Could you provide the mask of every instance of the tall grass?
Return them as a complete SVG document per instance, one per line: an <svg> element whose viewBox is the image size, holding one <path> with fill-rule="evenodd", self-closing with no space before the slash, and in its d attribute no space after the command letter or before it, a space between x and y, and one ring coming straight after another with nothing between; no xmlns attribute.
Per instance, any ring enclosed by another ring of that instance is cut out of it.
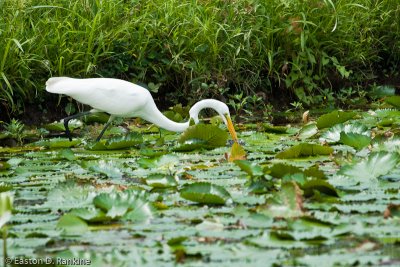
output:
<svg viewBox="0 0 400 267"><path fill-rule="evenodd" d="M314 104L312 95L323 89L332 87L337 82L357 83L376 78L382 68L395 70L399 63L400 55L400 8L397 0L372 1L368 0L310 0L273 0L269 1L253 0L192 0L188 1L168 0L131 1L115 0L89 0L77 1L55 0L44 1L36 0L0 1L0 99L2 110L10 114L21 111L25 101L40 101L43 97L44 81L51 76L95 77L99 76L116 77L146 84L152 82L161 88L162 95L173 95L175 99L190 100L218 95L221 91L207 89L203 85L213 82L231 94L240 91L250 94L261 91L268 93L285 90L293 93L306 104Z"/></svg>

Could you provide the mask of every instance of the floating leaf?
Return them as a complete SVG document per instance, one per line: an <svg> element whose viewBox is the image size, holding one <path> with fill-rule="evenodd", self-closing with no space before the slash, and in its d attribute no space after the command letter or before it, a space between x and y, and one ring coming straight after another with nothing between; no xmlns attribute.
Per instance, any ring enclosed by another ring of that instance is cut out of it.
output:
<svg viewBox="0 0 400 267"><path fill-rule="evenodd" d="M231 198L230 193L221 186L205 182L195 182L197 183L188 184L183 187L180 191L180 196L185 199L195 202L205 204L214 204L221 205L225 204L227 200Z"/></svg>
<svg viewBox="0 0 400 267"><path fill-rule="evenodd" d="M345 175L360 182L367 182L372 180L376 180L379 176L384 175L388 173L396 166L400 159L399 154L395 153L390 153L382 151L383 152L379 152L371 153L368 158L358 163L350 165L344 166L339 170L338 174ZM369 184L365 184L366 186Z"/></svg>
<svg viewBox="0 0 400 267"><path fill-rule="evenodd" d="M370 136L370 130L365 125L358 123L354 123L350 124L338 124L332 127L327 131L321 135L320 141L326 141L324 142L334 143L340 141L341 133L348 133L364 135L368 137Z"/></svg>
<svg viewBox="0 0 400 267"><path fill-rule="evenodd" d="M74 209L68 214L76 216L87 222L101 222L108 221L112 218L106 216L106 214L100 209L94 207L91 207L87 208L80 208Z"/></svg>
<svg viewBox="0 0 400 267"><path fill-rule="evenodd" d="M50 123L43 126L44 128L50 131L65 131L64 122L62 119L61 121L57 122ZM75 129L82 127L83 123L79 120L75 119L73 119L69 121L68 126L71 132Z"/></svg>
<svg viewBox="0 0 400 267"><path fill-rule="evenodd" d="M208 124L195 124L197 125L190 126L181 136L178 141L181 145L185 145L184 147L186 151L191 145L195 149L202 147L209 149L225 146L228 138L228 133L224 130L223 130L216 126ZM177 149L179 150L179 146Z"/></svg>
<svg viewBox="0 0 400 267"><path fill-rule="evenodd" d="M288 129L288 127L284 126L275 126L268 123L263 123L262 126L263 130L267 132L281 134L286 133Z"/></svg>
<svg viewBox="0 0 400 267"><path fill-rule="evenodd" d="M135 132L131 132L125 136L112 138L108 140L107 141L105 145L108 150L122 149L127 148L143 143L143 138L140 134Z"/></svg>
<svg viewBox="0 0 400 267"><path fill-rule="evenodd" d="M68 214L64 214L59 220L57 224L57 228L62 230L65 235L73 236L77 236L82 234L88 231L89 229L87 224L85 221L74 215Z"/></svg>
<svg viewBox="0 0 400 267"><path fill-rule="evenodd" d="M332 148L328 146L324 146L315 144L301 143L290 148L277 154L276 153L276 158L282 159L293 158L303 157L307 156L324 155L329 155L334 152Z"/></svg>
<svg viewBox="0 0 400 267"><path fill-rule="evenodd" d="M141 148L139 152L140 152L140 155L148 157L158 157L168 153L168 151L164 149L159 150L147 148Z"/></svg>
<svg viewBox="0 0 400 267"><path fill-rule="evenodd" d="M280 163L275 164L269 168L270 175L274 177L281 178L287 174L302 173L302 170L299 168L291 165Z"/></svg>
<svg viewBox="0 0 400 267"><path fill-rule="evenodd" d="M309 197L313 195L314 194L314 190L316 190L327 195L337 197L339 196L335 188L330 184L326 181L321 179L314 179L310 180L307 180L303 185L302 183L301 187L304 192L304 197Z"/></svg>
<svg viewBox="0 0 400 267"><path fill-rule="evenodd" d="M87 170L99 173L104 174L109 177L118 179L122 178L122 173L119 168L116 167L114 162L112 161L98 160L94 161L83 161L81 162L81 166Z"/></svg>
<svg viewBox="0 0 400 267"><path fill-rule="evenodd" d="M100 140L99 142L95 142L87 145L85 149L97 151L98 150L113 150L130 148L131 147L143 143L143 138L141 134L134 132L132 132L124 136L115 137L108 140Z"/></svg>
<svg viewBox="0 0 400 267"><path fill-rule="evenodd" d="M239 143L235 142L234 143L231 149L228 160L231 162L237 160L241 160L246 159L246 153L242 146Z"/></svg>
<svg viewBox="0 0 400 267"><path fill-rule="evenodd" d="M311 137L318 133L318 128L316 124L317 123L310 123L302 127L298 133L297 137L300 139L306 139Z"/></svg>
<svg viewBox="0 0 400 267"><path fill-rule="evenodd" d="M58 155L60 158L64 158L71 161L76 159L76 158L73 151L71 149L67 148L68 149L63 149L59 151Z"/></svg>
<svg viewBox="0 0 400 267"><path fill-rule="evenodd" d="M296 182L286 182L283 183L279 192L274 193L273 199L271 204L267 205L266 209L262 209L262 213L275 218L284 218L297 217L303 215L304 211L303 210L303 196L302 198L303 193L299 186L298 186Z"/></svg>
<svg viewBox="0 0 400 267"><path fill-rule="evenodd" d="M234 163L238 166L239 166L241 170L245 172L250 176L252 177L257 176L261 176L264 174L262 168L258 165L256 163L245 160L235 160Z"/></svg>
<svg viewBox="0 0 400 267"><path fill-rule="evenodd" d="M122 192L102 193L94 198L93 203L96 207L101 209L105 212L108 217L115 219L123 218L131 221L140 222L144 222L148 220L152 217L152 208L149 203L146 199L144 193L141 191L127 190Z"/></svg>
<svg viewBox="0 0 400 267"><path fill-rule="evenodd" d="M177 182L174 176L160 173L150 174L146 179L146 184L154 188L162 188L175 187L177 186Z"/></svg>
<svg viewBox="0 0 400 267"><path fill-rule="evenodd" d="M4 171L9 169L11 166L9 163L2 161L0 161L0 171Z"/></svg>
<svg viewBox="0 0 400 267"><path fill-rule="evenodd" d="M358 113L354 112L336 111L335 111L332 112L324 115L322 115L317 121L317 127L320 129L327 128L339 123L342 123L351 119Z"/></svg>
<svg viewBox="0 0 400 267"><path fill-rule="evenodd" d="M385 98L385 102L395 107L396 108L400 108L400 96L396 95L394 96L390 96Z"/></svg>
<svg viewBox="0 0 400 267"><path fill-rule="evenodd" d="M81 140L77 139L75 139L71 141L67 138L52 138L54 139L38 141L39 142L33 143L38 146L42 146L54 149L61 148L68 148L73 147L81 143Z"/></svg>
<svg viewBox="0 0 400 267"><path fill-rule="evenodd" d="M341 132L340 135L340 142L346 145L348 145L357 149L358 150L359 150L369 145L371 141L371 139L370 137L363 134L353 133L349 133Z"/></svg>
<svg viewBox="0 0 400 267"><path fill-rule="evenodd" d="M109 114L102 112L98 112L100 113L92 113L83 117L83 121L86 123L95 123L93 122L101 123L103 124L108 122L110 115L107 115Z"/></svg>

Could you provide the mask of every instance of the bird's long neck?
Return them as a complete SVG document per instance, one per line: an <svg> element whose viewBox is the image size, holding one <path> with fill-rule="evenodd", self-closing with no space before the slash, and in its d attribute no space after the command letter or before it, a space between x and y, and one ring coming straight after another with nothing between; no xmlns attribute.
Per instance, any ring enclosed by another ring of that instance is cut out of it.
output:
<svg viewBox="0 0 400 267"><path fill-rule="evenodd" d="M175 122L169 119L163 114L161 113L155 104L153 100L152 103L147 105L146 111L142 113L140 117L164 129L175 132L182 132L186 130L189 126L189 121L187 122L181 123Z"/></svg>

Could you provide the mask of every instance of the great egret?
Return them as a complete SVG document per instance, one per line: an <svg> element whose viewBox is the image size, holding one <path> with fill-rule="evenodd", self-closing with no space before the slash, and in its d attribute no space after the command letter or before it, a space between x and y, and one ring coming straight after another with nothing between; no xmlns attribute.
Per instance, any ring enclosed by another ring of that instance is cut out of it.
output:
<svg viewBox="0 0 400 267"><path fill-rule="evenodd" d="M72 140L68 126L68 122L72 119L93 113L105 112L110 114L110 118L96 140L99 141L107 128L116 117L128 118L126 117L139 117L155 124L160 127L170 131L178 132L182 132L189 127L189 121L184 123L178 123L170 120L159 111L149 91L141 86L123 80L110 78L100 78L78 79L66 77L52 77L46 83L46 91L51 93L64 94L69 96L82 103L93 107L90 111L80 113L64 118L64 124L67 136ZM212 108L221 116L229 131L234 141L238 141L227 105L220 101L212 99L205 99L198 102L190 109L189 114L196 124L199 122L198 115L201 110L205 108Z"/></svg>

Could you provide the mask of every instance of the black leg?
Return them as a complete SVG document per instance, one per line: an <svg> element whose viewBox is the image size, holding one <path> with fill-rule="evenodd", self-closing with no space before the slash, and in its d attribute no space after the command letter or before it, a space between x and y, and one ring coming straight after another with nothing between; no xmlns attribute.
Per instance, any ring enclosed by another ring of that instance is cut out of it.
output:
<svg viewBox="0 0 400 267"><path fill-rule="evenodd" d="M112 122L113 121L115 117L111 115L110 116L108 122L106 123L103 129L99 135L96 139L97 142L100 141L101 138L106 130Z"/></svg>
<svg viewBox="0 0 400 267"><path fill-rule="evenodd" d="M71 119L73 119L87 115L91 114L93 112L89 111L87 111L85 112L79 113L65 118L63 119L64 123L65 130L66 136L70 139L68 140L72 141L71 133L69 129L68 124Z"/></svg>

